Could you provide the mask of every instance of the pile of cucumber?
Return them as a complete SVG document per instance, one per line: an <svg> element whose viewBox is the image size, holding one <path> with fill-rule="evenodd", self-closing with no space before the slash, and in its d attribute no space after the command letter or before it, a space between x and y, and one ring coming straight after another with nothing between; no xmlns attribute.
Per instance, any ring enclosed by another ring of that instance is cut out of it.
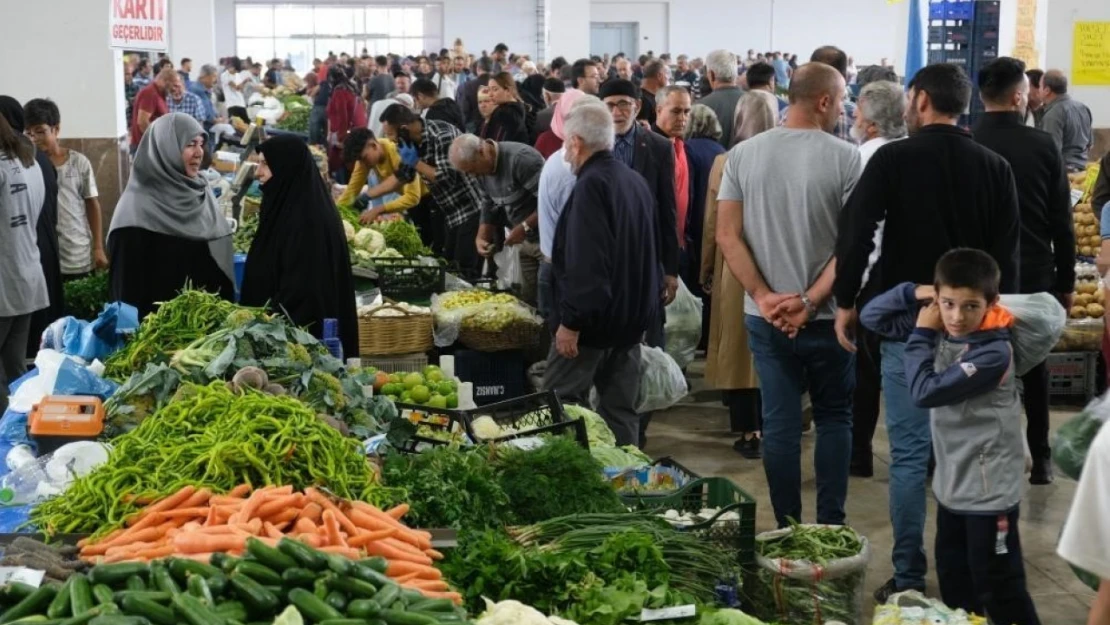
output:
<svg viewBox="0 0 1110 625"><path fill-rule="evenodd" d="M295 540L283 538L274 549L255 539L248 540L247 553L241 558L215 553L208 564L188 559L168 559L149 563L120 563L97 565L84 574L73 575L64 585L48 584L37 589L17 582L0 588L0 625L242 625L271 622L291 604L309 624L332 625L467 625L466 612L447 599L428 599L418 592L402 588L385 575L387 561L381 557L354 561L341 556L323 553Z"/></svg>

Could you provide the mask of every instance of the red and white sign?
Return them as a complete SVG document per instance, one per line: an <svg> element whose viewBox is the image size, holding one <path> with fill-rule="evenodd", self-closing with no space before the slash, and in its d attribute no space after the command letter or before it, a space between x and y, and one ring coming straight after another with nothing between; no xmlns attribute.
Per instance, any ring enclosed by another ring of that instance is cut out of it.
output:
<svg viewBox="0 0 1110 625"><path fill-rule="evenodd" d="M110 0L110 47L131 50L165 51L168 47L168 0Z"/></svg>

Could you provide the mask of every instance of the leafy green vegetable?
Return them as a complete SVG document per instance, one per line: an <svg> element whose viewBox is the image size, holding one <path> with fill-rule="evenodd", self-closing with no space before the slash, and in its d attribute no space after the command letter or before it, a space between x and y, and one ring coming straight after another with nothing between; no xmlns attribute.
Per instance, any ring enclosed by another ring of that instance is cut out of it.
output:
<svg viewBox="0 0 1110 625"><path fill-rule="evenodd" d="M415 455L392 454L386 458L383 468L383 482L404 491L402 499L412 506L406 517L407 522L416 527L448 527L460 529L479 529L502 526L507 510L508 498L498 481L493 465L488 461L489 450L485 448L463 449L452 447L440 447Z"/></svg>
<svg viewBox="0 0 1110 625"><path fill-rule="evenodd" d="M616 446L616 437L602 417L597 413L575 404L565 404L563 408L566 415L571 419L585 419L590 447L597 445Z"/></svg>
<svg viewBox="0 0 1110 625"><path fill-rule="evenodd" d="M63 285L65 308L65 314L83 320L91 320L97 318L104 306L110 299L109 290L108 273L104 271L97 271L87 276L76 280L65 281Z"/></svg>
<svg viewBox="0 0 1110 625"><path fill-rule="evenodd" d="M563 437L549 438L540 448L526 450L505 446L499 447L496 463L501 485L511 502L507 520L511 524L529 524L548 519L579 513L614 512L624 510L613 486L603 477L601 465L583 448L573 441Z"/></svg>
<svg viewBox="0 0 1110 625"><path fill-rule="evenodd" d="M634 446L615 447L609 446L595 446L591 445L590 453L601 465L607 468L625 469L650 465L653 460Z"/></svg>
<svg viewBox="0 0 1110 625"><path fill-rule="evenodd" d="M241 253L248 253L258 228L259 218L257 213L241 220L233 236L233 245L236 252Z"/></svg>
<svg viewBox="0 0 1110 625"><path fill-rule="evenodd" d="M429 252L423 244L419 232L413 224L403 219L375 223L372 227L383 234L385 238L386 246L395 249L404 257L414 257L424 255Z"/></svg>
<svg viewBox="0 0 1110 625"><path fill-rule="evenodd" d="M277 122L276 126L278 129L304 133L309 131L309 120L311 111L311 107L301 107L299 108L287 109L285 115Z"/></svg>
<svg viewBox="0 0 1110 625"><path fill-rule="evenodd" d="M104 433L106 437L113 438L135 428L146 418L166 405L173 397L181 382L181 373L163 363L147 365L144 371L133 374L105 403L106 420Z"/></svg>

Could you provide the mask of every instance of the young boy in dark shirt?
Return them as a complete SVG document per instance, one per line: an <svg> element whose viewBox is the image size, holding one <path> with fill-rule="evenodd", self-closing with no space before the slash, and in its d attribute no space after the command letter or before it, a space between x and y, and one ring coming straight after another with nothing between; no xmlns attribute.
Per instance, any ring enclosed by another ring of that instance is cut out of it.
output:
<svg viewBox="0 0 1110 625"><path fill-rule="evenodd" d="M932 487L938 503L935 557L941 596L947 606L989 616L993 622L1011 625L1040 625L1026 585L1018 527L1019 504L1023 495L1025 456L1021 423L1021 404L1015 378L1011 331L1015 318L999 304L1000 268L990 255L974 249L953 249L940 258L935 271L935 286L902 284L872 301L861 313L861 322L879 335L906 341L904 369L916 405L930 408L933 445L937 464Z"/></svg>

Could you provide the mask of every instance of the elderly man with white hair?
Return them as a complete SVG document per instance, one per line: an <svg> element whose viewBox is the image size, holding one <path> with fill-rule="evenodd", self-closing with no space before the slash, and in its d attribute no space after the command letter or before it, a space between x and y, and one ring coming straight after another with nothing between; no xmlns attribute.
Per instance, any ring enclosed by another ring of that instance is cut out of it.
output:
<svg viewBox="0 0 1110 625"><path fill-rule="evenodd" d="M640 421L635 409L640 383L640 341L660 306L658 288L661 278L655 246L655 200L644 178L613 157L614 125L606 106L596 102L575 106L565 121L565 159L578 178L558 223L553 244L554 304L548 323L555 334L543 385L571 401L585 402L592 387L597 387L600 403L599 412L616 436L617 445L634 445L640 442Z"/></svg>
<svg viewBox="0 0 1110 625"><path fill-rule="evenodd" d="M743 93L737 82L737 57L726 50L714 50L707 55L705 63L705 71L712 89L711 93L700 99L699 103L706 105L714 111L721 125L722 131L720 142L727 150L731 145L732 131L737 104Z"/></svg>
<svg viewBox="0 0 1110 625"><path fill-rule="evenodd" d="M537 303L537 285L539 266L543 259L539 241L538 191L540 177L544 164L542 156L532 147L521 143L484 140L472 134L464 134L455 139L450 148L449 159L454 169L477 177L482 192L480 225L475 243L479 256L490 257L496 252L495 240L498 229L510 228L504 242L507 246L520 246L519 255L522 274L522 299L534 307Z"/></svg>

